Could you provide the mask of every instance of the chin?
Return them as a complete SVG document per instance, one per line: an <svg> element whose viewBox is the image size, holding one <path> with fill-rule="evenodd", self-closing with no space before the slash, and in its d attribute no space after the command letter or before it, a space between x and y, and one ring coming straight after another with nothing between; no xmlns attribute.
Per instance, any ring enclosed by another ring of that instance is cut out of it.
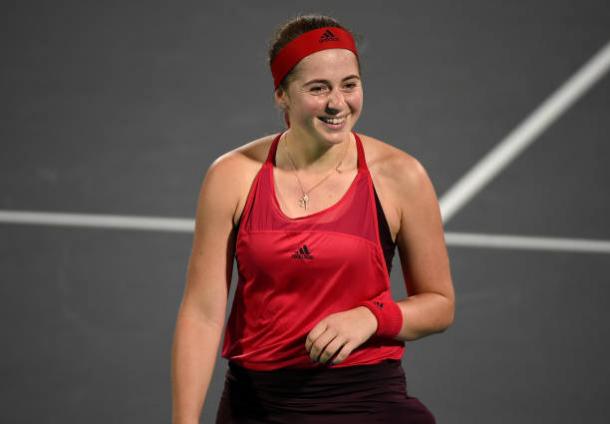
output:
<svg viewBox="0 0 610 424"><path fill-rule="evenodd" d="M350 133L350 129L346 129L330 133L323 130L322 131L318 131L320 138L333 144L339 143L343 141L348 137Z"/></svg>

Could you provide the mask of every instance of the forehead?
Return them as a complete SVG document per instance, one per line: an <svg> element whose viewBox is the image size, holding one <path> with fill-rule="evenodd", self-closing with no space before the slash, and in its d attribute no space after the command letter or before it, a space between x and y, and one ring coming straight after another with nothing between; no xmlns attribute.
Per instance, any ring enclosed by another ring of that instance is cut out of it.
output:
<svg viewBox="0 0 610 424"><path fill-rule="evenodd" d="M328 49L319 51L307 56L301 60L295 69L299 79L319 78L330 79L335 78L340 79L349 74L354 74L359 75L357 58L354 53L346 49Z"/></svg>

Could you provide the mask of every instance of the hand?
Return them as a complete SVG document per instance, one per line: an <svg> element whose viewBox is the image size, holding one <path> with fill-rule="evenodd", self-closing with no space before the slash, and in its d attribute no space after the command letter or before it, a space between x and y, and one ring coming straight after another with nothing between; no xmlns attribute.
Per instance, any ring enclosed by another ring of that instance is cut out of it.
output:
<svg viewBox="0 0 610 424"><path fill-rule="evenodd" d="M312 361L318 361L324 364L337 353L336 357L332 360L332 364L336 364L341 362L348 357L351 352L371 337L377 329L377 321L375 315L366 307L360 306L349 310L331 314L327 316L316 324L308 334L306 338L305 347Z"/></svg>

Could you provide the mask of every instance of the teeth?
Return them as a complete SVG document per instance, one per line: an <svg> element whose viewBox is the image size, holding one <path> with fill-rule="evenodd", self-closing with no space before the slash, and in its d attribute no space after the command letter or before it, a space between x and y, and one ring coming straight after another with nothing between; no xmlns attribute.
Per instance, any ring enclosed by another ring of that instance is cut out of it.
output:
<svg viewBox="0 0 610 424"><path fill-rule="evenodd" d="M337 119L339 118L326 118L322 117L324 118L319 118L325 122L336 125L339 124L343 123L345 121L345 117L343 118Z"/></svg>

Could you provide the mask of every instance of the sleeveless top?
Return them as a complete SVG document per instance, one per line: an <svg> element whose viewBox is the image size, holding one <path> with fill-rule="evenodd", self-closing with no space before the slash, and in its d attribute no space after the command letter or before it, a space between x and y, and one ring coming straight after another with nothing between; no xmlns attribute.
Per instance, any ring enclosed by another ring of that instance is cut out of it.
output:
<svg viewBox="0 0 610 424"><path fill-rule="evenodd" d="M391 297L390 281L391 261L395 248L368 169L361 140L353 131L356 142L358 157L358 172L348 189L336 203L324 209L306 216L291 218L284 214L277 200L273 172L277 148L282 132L274 138L265 161L253 181L239 222L235 248L238 278L234 300L224 334L221 356L246 368L254 370L270 370L282 368L298 368L341 367L379 363L386 359L401 359L405 349L404 341L374 335L351 352L345 360L335 365L312 362L305 348L306 336L319 321L330 314L352 309L360 302L386 293ZM383 249L380 233L390 240ZM382 224L378 216L384 216Z"/></svg>

